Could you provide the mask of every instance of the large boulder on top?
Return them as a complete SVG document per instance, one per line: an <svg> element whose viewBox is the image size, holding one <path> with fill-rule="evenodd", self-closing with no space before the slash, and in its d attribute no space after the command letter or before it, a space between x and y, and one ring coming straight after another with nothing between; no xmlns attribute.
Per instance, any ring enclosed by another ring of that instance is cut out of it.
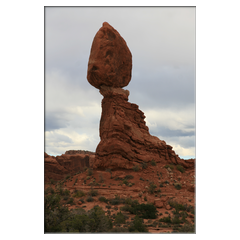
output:
<svg viewBox="0 0 240 240"><path fill-rule="evenodd" d="M96 34L93 41L90 54L88 65L87 78L89 83L93 86L99 89L103 85L111 87L120 88L127 86L131 79L132 61L132 56L130 51L125 41L115 29L106 22L104 22L103 25Z"/></svg>

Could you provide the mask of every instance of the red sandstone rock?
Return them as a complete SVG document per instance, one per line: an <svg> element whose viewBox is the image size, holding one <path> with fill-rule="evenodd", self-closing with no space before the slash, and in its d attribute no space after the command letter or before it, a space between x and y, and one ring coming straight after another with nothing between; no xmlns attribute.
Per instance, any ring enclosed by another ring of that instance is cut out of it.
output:
<svg viewBox="0 0 240 240"><path fill-rule="evenodd" d="M158 208L163 208L163 203L160 199L158 200L155 199L155 206Z"/></svg>
<svg viewBox="0 0 240 240"><path fill-rule="evenodd" d="M91 51L89 59L88 66L87 78L90 84L99 89L101 85L113 87L122 87L127 86L131 79L132 60L132 56L130 51L125 41L115 29L106 22L104 22L102 27L99 30L95 36L92 44Z"/></svg>
<svg viewBox="0 0 240 240"><path fill-rule="evenodd" d="M63 154L60 156L55 157L53 156L49 156L48 154L44 153L44 161L45 181L49 181L51 179L57 180L61 180L65 175L69 174L73 174L84 169L84 167L90 167L89 163L90 159L93 163L94 161L94 155L82 154L72 154L74 155L67 154Z"/></svg>
<svg viewBox="0 0 240 240"><path fill-rule="evenodd" d="M172 150L172 147L156 137L150 135L144 119L145 119L144 113L138 109L138 105L134 104L128 102L129 91L120 89L128 84L131 79L132 58L131 53L123 39L118 32L107 23L103 23L103 27L99 30L94 38L89 59L87 78L90 84L99 89L101 93L104 97L102 101L102 112L100 124L100 136L101 140L97 147L95 160L92 166L96 168L125 169L131 169L138 164L141 170L141 163L153 160L156 162L180 164L187 168L194 168L194 160L186 161L182 159Z"/></svg>

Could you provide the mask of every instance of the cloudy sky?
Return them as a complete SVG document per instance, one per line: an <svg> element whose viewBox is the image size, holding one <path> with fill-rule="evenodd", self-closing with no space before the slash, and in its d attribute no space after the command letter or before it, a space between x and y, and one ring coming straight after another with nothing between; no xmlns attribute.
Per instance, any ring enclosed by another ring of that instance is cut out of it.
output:
<svg viewBox="0 0 240 240"><path fill-rule="evenodd" d="M137 104L141 110L145 113L147 125L151 134L171 145L176 153L184 159L195 158L195 85L195 40L196 32L195 7L53 7L45 7L45 152L51 155L60 155L69 150L86 150L95 151L100 140L99 135L99 123L101 115L101 104L102 96L97 89L90 85L86 79L88 60L93 39L95 35L105 21L114 27L125 40L132 54L133 65L131 82L124 88L130 90L129 102Z"/></svg>

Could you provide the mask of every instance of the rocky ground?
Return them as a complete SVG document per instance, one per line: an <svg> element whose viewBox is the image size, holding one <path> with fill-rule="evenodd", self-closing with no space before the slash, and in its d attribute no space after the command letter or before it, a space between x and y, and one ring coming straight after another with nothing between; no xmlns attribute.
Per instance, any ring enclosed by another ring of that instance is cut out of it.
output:
<svg viewBox="0 0 240 240"><path fill-rule="evenodd" d="M120 210L128 217L126 223L118 226L125 227L133 219L134 215L126 211L121 210L124 204L117 200L108 202L99 201L104 198L109 200L120 199L127 199L138 200L139 204L144 203L152 203L157 209L157 219L144 219L144 223L147 227L150 233L161 233L172 232L187 223L193 225L195 220L195 169L185 169L179 165L169 165L152 162L144 166L147 168L139 169L135 168L131 170L127 170L121 169L117 170L103 169L93 169L85 167L85 169L74 174L67 174L63 180L57 182L52 179L44 184L46 190L49 186L55 190L61 185L64 190L66 189L70 191L70 195L60 202L70 209L83 208L88 211L98 204L104 210L106 215L114 217ZM187 207L184 222L175 224L165 222L161 222L162 217L166 220L169 216L174 220L174 213L175 209L170 202L176 202ZM77 198L76 194L77 190L81 193Z"/></svg>

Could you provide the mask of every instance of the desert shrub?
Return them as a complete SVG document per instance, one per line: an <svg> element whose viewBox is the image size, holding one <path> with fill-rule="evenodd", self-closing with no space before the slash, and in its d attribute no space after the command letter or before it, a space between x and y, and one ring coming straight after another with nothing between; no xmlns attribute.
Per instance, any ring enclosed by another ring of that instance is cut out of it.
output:
<svg viewBox="0 0 240 240"><path fill-rule="evenodd" d="M185 172L185 170L183 166L181 165L177 165L176 168L177 170L183 173Z"/></svg>
<svg viewBox="0 0 240 240"><path fill-rule="evenodd" d="M81 197L85 196L85 193L81 190L76 190L73 195L73 197Z"/></svg>
<svg viewBox="0 0 240 240"><path fill-rule="evenodd" d="M159 222L171 223L171 218L169 215L168 217L164 217L159 219Z"/></svg>
<svg viewBox="0 0 240 240"><path fill-rule="evenodd" d="M158 187L152 182L150 182L148 189L148 191L152 194L156 191L154 190Z"/></svg>
<svg viewBox="0 0 240 240"><path fill-rule="evenodd" d="M60 232L62 228L61 227L61 223L70 217L70 213L67 207L61 206L60 204L61 196L57 194L53 194L51 195L45 195L44 198L44 232Z"/></svg>
<svg viewBox="0 0 240 240"><path fill-rule="evenodd" d="M115 218L115 219L114 223L117 224L124 224L126 221L126 219L124 215L120 212L118 212Z"/></svg>
<svg viewBox="0 0 240 240"><path fill-rule="evenodd" d="M50 187L49 187L43 192L46 194L50 193L53 194L55 193L54 189Z"/></svg>
<svg viewBox="0 0 240 240"><path fill-rule="evenodd" d="M172 220L172 223L175 224L180 224L181 222L181 221L178 216L174 216Z"/></svg>
<svg viewBox="0 0 240 240"><path fill-rule="evenodd" d="M134 167L132 168L134 172L138 172L139 170L139 165L134 165L136 166L132 166Z"/></svg>
<svg viewBox="0 0 240 240"><path fill-rule="evenodd" d="M67 201L69 198L69 196L64 196L63 199L65 201Z"/></svg>
<svg viewBox="0 0 240 240"><path fill-rule="evenodd" d="M131 175L127 175L126 174L125 179L130 180L128 179L133 179L135 177Z"/></svg>
<svg viewBox="0 0 240 240"><path fill-rule="evenodd" d="M174 169L174 165L172 164L170 165L165 165L164 168L170 168L172 171Z"/></svg>
<svg viewBox="0 0 240 240"><path fill-rule="evenodd" d="M103 183L104 182L103 175L101 174L99 174L99 183Z"/></svg>
<svg viewBox="0 0 240 240"><path fill-rule="evenodd" d="M54 185L55 183L56 185L56 181L52 179L50 179L50 184Z"/></svg>
<svg viewBox="0 0 240 240"><path fill-rule="evenodd" d="M92 176L93 174L93 170L90 168L87 169L87 174L88 176Z"/></svg>
<svg viewBox="0 0 240 240"><path fill-rule="evenodd" d="M147 201L147 197L145 195L144 200L145 201Z"/></svg>
<svg viewBox="0 0 240 240"><path fill-rule="evenodd" d="M68 175L66 175L65 180L69 179L71 177L68 173Z"/></svg>
<svg viewBox="0 0 240 240"><path fill-rule="evenodd" d="M144 225L143 221L144 220L139 217L139 216L135 216L134 220L131 223L128 229L130 233L131 232L148 232L146 225Z"/></svg>
<svg viewBox="0 0 240 240"><path fill-rule="evenodd" d="M104 197L102 196L97 199L101 202L103 202L107 203L108 201L109 200Z"/></svg>
<svg viewBox="0 0 240 240"><path fill-rule="evenodd" d="M87 202L93 202L95 200L91 197L93 196L88 196L86 199Z"/></svg>
<svg viewBox="0 0 240 240"><path fill-rule="evenodd" d="M114 199L110 199L109 202L111 205L116 205L120 204L125 203L125 199L121 199L117 194Z"/></svg>
<svg viewBox="0 0 240 240"><path fill-rule="evenodd" d="M112 207L110 205L106 205L106 208L109 209Z"/></svg>
<svg viewBox="0 0 240 240"><path fill-rule="evenodd" d="M152 166L156 166L156 162L152 159L152 161L150 162Z"/></svg>
<svg viewBox="0 0 240 240"><path fill-rule="evenodd" d="M140 180L144 181L145 180L141 177L140 176Z"/></svg>
<svg viewBox="0 0 240 240"><path fill-rule="evenodd" d="M177 190L180 190L182 186L182 184L181 183L178 183L174 184L174 185Z"/></svg>
<svg viewBox="0 0 240 240"><path fill-rule="evenodd" d="M112 228L109 232L114 232L112 233L116 232L115 233L125 232L129 232L127 228L123 227L114 227L116 228Z"/></svg>
<svg viewBox="0 0 240 240"><path fill-rule="evenodd" d="M93 196L97 196L98 194L98 190L96 190L92 188L91 189L88 193L88 195Z"/></svg>
<svg viewBox="0 0 240 240"><path fill-rule="evenodd" d="M121 207L120 208L121 211L130 211L131 207L131 206L127 204Z"/></svg>
<svg viewBox="0 0 240 240"><path fill-rule="evenodd" d="M142 169L146 169L148 166L149 165L145 162L144 162L140 165L142 165Z"/></svg>
<svg viewBox="0 0 240 240"><path fill-rule="evenodd" d="M87 175L86 180L88 180L92 177L88 176Z"/></svg>
<svg viewBox="0 0 240 240"><path fill-rule="evenodd" d="M193 224L185 223L182 227L178 229L178 232L185 233L190 233L188 232L192 233L195 233L195 225Z"/></svg>
<svg viewBox="0 0 240 240"><path fill-rule="evenodd" d="M74 200L75 199L71 198L67 201L67 204L73 205L74 204Z"/></svg>
<svg viewBox="0 0 240 240"><path fill-rule="evenodd" d="M142 218L147 219L154 219L158 216L156 214L157 212L156 207L152 204L132 204L131 207L131 209L129 209L129 212L132 214L138 215Z"/></svg>
<svg viewBox="0 0 240 240"><path fill-rule="evenodd" d="M82 198L78 201L82 201L80 202L85 203L84 199Z"/></svg>
<svg viewBox="0 0 240 240"><path fill-rule="evenodd" d="M88 233L95 232L108 232L111 228L112 230L112 223L108 216L105 216L105 212L99 206L95 206L95 207L87 212L83 209L80 209L73 211L73 216L70 221L68 221L70 224L70 231L68 232L75 232L76 230L79 232L90 232Z"/></svg>
<svg viewBox="0 0 240 240"><path fill-rule="evenodd" d="M123 185L124 183L127 187L129 183L126 179L125 179L123 181Z"/></svg>
<svg viewBox="0 0 240 240"><path fill-rule="evenodd" d="M160 187L164 187L162 183L158 186Z"/></svg>

